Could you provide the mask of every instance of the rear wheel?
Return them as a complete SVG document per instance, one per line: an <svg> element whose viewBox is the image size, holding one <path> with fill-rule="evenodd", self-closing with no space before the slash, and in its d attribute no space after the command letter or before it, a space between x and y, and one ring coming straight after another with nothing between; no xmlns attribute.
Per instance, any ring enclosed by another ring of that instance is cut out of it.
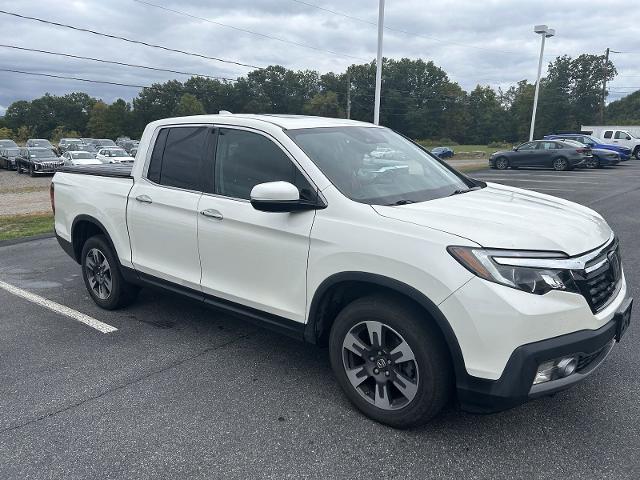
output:
<svg viewBox="0 0 640 480"><path fill-rule="evenodd" d="M552 165L554 169L554 170L561 171L565 171L569 169L569 164L566 158L562 157L558 157L553 160Z"/></svg>
<svg viewBox="0 0 640 480"><path fill-rule="evenodd" d="M33 164L30 164L28 168L29 175L32 177L34 177L35 173L34 174L34 169Z"/></svg>
<svg viewBox="0 0 640 480"><path fill-rule="evenodd" d="M640 160L640 147L636 147L636 148L633 154L637 160Z"/></svg>
<svg viewBox="0 0 640 480"><path fill-rule="evenodd" d="M424 318L424 313L412 305L394 296L379 295L357 299L342 310L336 319L331 331L329 346L332 367L340 385L351 402L368 417L396 428L406 428L423 424L439 413L450 397L453 387L453 373L447 349L439 331Z"/></svg>
<svg viewBox="0 0 640 480"><path fill-rule="evenodd" d="M16 169L18 174L22 174L22 171L21 164L19 163L16 164Z"/></svg>
<svg viewBox="0 0 640 480"><path fill-rule="evenodd" d="M508 168L509 164L508 160L504 157L498 157L494 162L495 168L499 170L504 170Z"/></svg>
<svg viewBox="0 0 640 480"><path fill-rule="evenodd" d="M84 244L81 255L82 263L82 273L86 288L95 303L102 308L112 310L126 306L135 300L140 288L125 281L121 274L115 254L104 235L97 235L88 239Z"/></svg>

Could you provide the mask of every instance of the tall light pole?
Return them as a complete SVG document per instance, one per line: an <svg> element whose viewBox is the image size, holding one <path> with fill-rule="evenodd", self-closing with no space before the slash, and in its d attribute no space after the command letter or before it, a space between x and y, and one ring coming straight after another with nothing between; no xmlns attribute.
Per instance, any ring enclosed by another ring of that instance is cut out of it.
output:
<svg viewBox="0 0 640 480"><path fill-rule="evenodd" d="M550 28L546 25L536 25L534 28L534 32L541 35L542 38L541 43L541 47L538 66L537 77L535 88L532 116L530 130L529 141L533 141L536 114L539 91L541 73L545 43L545 39L555 36L555 30Z"/></svg>
<svg viewBox="0 0 640 480"><path fill-rule="evenodd" d="M382 64L383 31L384 29L384 14L385 0L379 0L378 32L377 56L376 67L375 92L374 109L374 124L378 125L379 123L380 104L381 96L381 86Z"/></svg>

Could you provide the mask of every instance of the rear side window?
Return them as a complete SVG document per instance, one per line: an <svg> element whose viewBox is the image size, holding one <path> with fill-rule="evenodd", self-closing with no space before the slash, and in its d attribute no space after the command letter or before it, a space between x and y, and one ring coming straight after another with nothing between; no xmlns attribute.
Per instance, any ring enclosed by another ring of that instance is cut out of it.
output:
<svg viewBox="0 0 640 480"><path fill-rule="evenodd" d="M606 131L604 134L604 138L609 139L612 137L613 131Z"/></svg>
<svg viewBox="0 0 640 480"><path fill-rule="evenodd" d="M209 128L202 126L196 127L181 127L165 128L160 131L157 137L152 154L147 174L147 178L157 184L198 191L202 190L201 164L206 151Z"/></svg>
<svg viewBox="0 0 640 480"><path fill-rule="evenodd" d="M311 187L299 170L279 146L264 136L256 133L241 130L229 129L220 129L217 144L215 174L215 193L233 198L250 199L250 192L255 185L262 183L276 181L287 181L297 186L300 191L301 198L311 198L312 194Z"/></svg>

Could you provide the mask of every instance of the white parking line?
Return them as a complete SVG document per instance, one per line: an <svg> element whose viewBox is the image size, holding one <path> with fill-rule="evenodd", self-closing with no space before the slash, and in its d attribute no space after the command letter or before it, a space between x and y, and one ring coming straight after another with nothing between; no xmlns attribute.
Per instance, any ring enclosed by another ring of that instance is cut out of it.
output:
<svg viewBox="0 0 640 480"><path fill-rule="evenodd" d="M110 333L118 329L75 310L42 297L4 282L0 280L0 287L10 293L55 312L78 321L103 333Z"/></svg>

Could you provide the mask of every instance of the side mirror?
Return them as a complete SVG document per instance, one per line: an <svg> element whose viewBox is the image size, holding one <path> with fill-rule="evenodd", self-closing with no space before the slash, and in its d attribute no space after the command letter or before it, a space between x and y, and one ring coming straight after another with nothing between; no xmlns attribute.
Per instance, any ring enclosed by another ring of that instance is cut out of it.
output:
<svg viewBox="0 0 640 480"><path fill-rule="evenodd" d="M513 146L512 149L512 151L518 151L518 147L517 146Z"/></svg>
<svg viewBox="0 0 640 480"><path fill-rule="evenodd" d="M251 204L256 210L268 212L290 212L315 209L320 207L312 202L300 199L300 193L297 187L288 182L282 181L277 181L258 184L253 187L250 194Z"/></svg>

